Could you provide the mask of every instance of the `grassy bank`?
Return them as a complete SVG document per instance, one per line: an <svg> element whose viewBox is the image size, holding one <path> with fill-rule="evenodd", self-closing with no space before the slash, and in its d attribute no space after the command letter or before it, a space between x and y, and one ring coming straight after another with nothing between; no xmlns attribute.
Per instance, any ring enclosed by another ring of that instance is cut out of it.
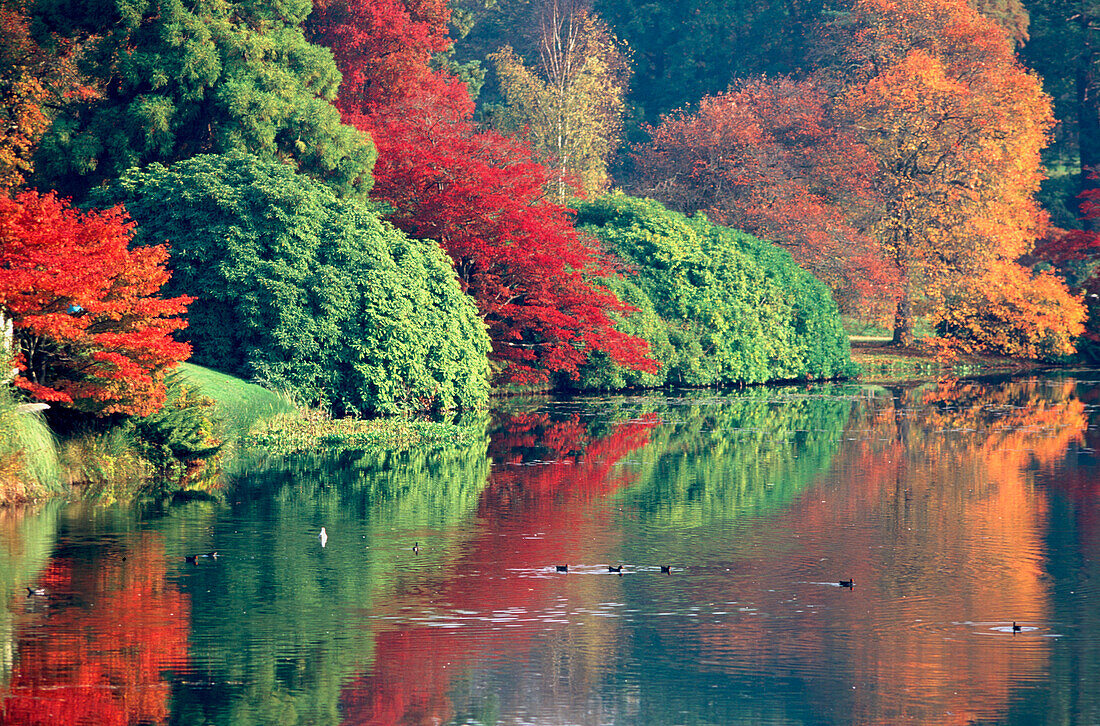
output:
<svg viewBox="0 0 1100 726"><path fill-rule="evenodd" d="M484 434L484 426L466 426L402 419L332 419L322 413L296 407L289 398L254 384L199 366L184 363L169 387L168 402L162 410L146 418L122 420L110 423L97 419L58 443L40 413L22 410L8 387L0 390L0 505L71 493L99 502L172 495L183 490L217 491L223 473L263 464L279 457L304 453L386 452L469 443Z"/></svg>
<svg viewBox="0 0 1100 726"><path fill-rule="evenodd" d="M246 436L253 427L262 421L275 416L293 414L298 410L288 396L281 395L263 387L211 369L188 363L180 365L180 372L185 382L194 387L199 394L214 401L214 414L222 428L224 436L231 442L235 442Z"/></svg>

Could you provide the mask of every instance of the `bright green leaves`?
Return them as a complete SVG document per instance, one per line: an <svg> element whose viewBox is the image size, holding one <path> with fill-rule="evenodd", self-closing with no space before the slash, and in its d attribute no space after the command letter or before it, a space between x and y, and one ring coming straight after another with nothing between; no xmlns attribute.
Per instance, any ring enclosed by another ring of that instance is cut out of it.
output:
<svg viewBox="0 0 1100 726"><path fill-rule="evenodd" d="M375 149L368 136L340 122L340 114L330 103L341 80L329 51L307 42L299 27L311 7L305 0L287 0L275 4L210 0L116 0L107 7L84 7L62 19L62 1L44 0L40 5L38 21L55 32L92 35L81 57L82 71L103 90L100 100L70 103L57 118L40 146L37 162L39 184L52 186L80 198L89 187L122 175L128 168L152 162L169 163L199 154L244 151L265 159L291 162L300 171L328 183L340 196L364 196L370 188Z"/></svg>
<svg viewBox="0 0 1100 726"><path fill-rule="evenodd" d="M712 224L702 214L689 219L656 203L615 193L580 206L577 224L624 258L636 274L616 283L615 290L641 310L620 325L650 341L652 354L663 364L657 381L642 380L598 361L585 378L585 386L606 388L621 385L725 385L801 378L812 379L832 378L852 373L847 338L840 324L837 307L825 285L794 264L788 252L738 231Z"/></svg>
<svg viewBox="0 0 1100 726"><path fill-rule="evenodd" d="M447 256L434 242L408 239L357 202L338 199L330 189L294 172L291 167L239 153L222 156L203 155L166 168L157 164L129 173L99 197L124 203L138 224L137 241L168 240L172 247L173 288L190 290L198 301L192 306L188 331L198 363L290 391L306 403L327 405L341 413L391 413L401 410L482 406L488 397L488 338L472 300L463 294Z"/></svg>

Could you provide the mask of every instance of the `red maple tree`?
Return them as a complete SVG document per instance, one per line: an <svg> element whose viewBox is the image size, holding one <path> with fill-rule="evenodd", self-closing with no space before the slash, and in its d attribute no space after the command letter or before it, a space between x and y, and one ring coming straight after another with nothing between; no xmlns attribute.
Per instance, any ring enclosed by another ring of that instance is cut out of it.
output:
<svg viewBox="0 0 1100 726"><path fill-rule="evenodd" d="M546 198L552 172L532 159L530 150L520 142L491 131L479 131L473 122L473 104L462 81L430 65L431 55L450 46L445 27L450 14L443 0L340 0L313 14L313 40L331 47L345 79L336 103L346 122L372 134L379 151L372 196L391 207L390 221L412 236L437 240L449 253L466 291L475 299L488 326L501 380L517 383L542 383L555 372L573 376L592 350L604 351L615 361L634 368L653 370L657 363L647 358L647 343L614 329L614 317L631 309L593 280L614 273L613 265L592 239L575 232L568 209Z"/></svg>
<svg viewBox="0 0 1100 726"><path fill-rule="evenodd" d="M121 206L105 211L79 212L52 193L23 192L14 198L0 197L0 315L13 322L18 374L14 383L39 400L55 402L98 415L116 413L146 415L162 407L165 397L164 372L190 355L189 345L172 340L171 333L187 325L182 316L192 297L161 298L155 297L170 275L164 265L169 253L165 245L128 249L132 226Z"/></svg>
<svg viewBox="0 0 1100 726"><path fill-rule="evenodd" d="M848 310L857 309L865 316L879 308L892 310L899 279L869 230L872 212L878 200L871 183L876 162L850 128L833 117L827 94L813 82L782 79L745 81L725 93L703 98L696 113L681 111L666 115L658 126L647 128L652 140L634 149L636 189L685 214L703 211L713 220L775 242L788 249L798 263L828 284Z"/></svg>

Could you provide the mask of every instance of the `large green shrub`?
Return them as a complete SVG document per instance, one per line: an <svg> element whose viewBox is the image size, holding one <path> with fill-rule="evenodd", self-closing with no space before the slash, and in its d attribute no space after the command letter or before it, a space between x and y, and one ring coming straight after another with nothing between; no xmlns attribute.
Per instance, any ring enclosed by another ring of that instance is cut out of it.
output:
<svg viewBox="0 0 1100 726"><path fill-rule="evenodd" d="M713 224L700 214L690 219L651 200L634 198L617 192L579 206L576 225L594 235L635 269L633 274L612 283L619 294L640 310L622 323L623 329L650 340L652 353L662 364L659 375L647 377L622 370L605 360L595 358L580 383L589 388L666 385L708 386L796 379L828 379L853 373L847 336L842 327L837 307L825 285L797 266L786 251L741 232Z"/></svg>
<svg viewBox="0 0 1100 726"><path fill-rule="evenodd" d="M183 334L194 347L194 362L290 391L305 403L329 405L338 413L389 413L401 410L482 406L488 397L488 338L473 302L462 291L448 258L433 241L410 239L358 202L338 199L328 187L295 172L292 167L236 152L224 156L206 155L179 162L168 168L158 164L127 172L116 184L96 196L99 203L123 202L138 225L135 244L170 243L172 276L165 295L189 294L197 298L189 310L189 327Z"/></svg>

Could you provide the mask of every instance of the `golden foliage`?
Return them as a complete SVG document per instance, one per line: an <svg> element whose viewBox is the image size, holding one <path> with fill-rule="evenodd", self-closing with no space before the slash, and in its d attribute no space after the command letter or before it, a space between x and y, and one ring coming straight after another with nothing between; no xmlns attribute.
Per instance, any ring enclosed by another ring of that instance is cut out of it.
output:
<svg viewBox="0 0 1100 726"><path fill-rule="evenodd" d="M1032 276L1030 271L1016 264L1005 263L977 279L968 280L956 287L934 317L938 332L949 337L952 345L960 351L971 353L984 352L1016 357L1043 359L1073 354L1075 340L1083 333L1086 310L1080 298L1071 296L1060 278L1046 271Z"/></svg>
<svg viewBox="0 0 1100 726"><path fill-rule="evenodd" d="M507 105L500 115L499 124L504 131L521 135L556 172L558 198L564 199L569 181L575 181L586 194L599 194L609 186L608 163L618 143L624 108L623 98L628 74L627 54L607 26L597 17L582 10L564 14L554 2L541 27L539 69L528 68L509 45L490 56L496 68Z"/></svg>
<svg viewBox="0 0 1100 726"><path fill-rule="evenodd" d="M995 259L1015 259L1028 252L1045 225L1045 217L1033 198L1043 177L1039 155L1053 122L1050 99L1042 90L1038 78L1018 64L1005 33L961 0L856 0L851 13L837 28L836 59L830 71L841 113L861 132L863 140L880 162L876 182L884 200L874 231L907 282L905 298L899 303L898 327L911 329L910 306L923 301L933 309L941 306L945 294L962 279L984 276Z"/></svg>

